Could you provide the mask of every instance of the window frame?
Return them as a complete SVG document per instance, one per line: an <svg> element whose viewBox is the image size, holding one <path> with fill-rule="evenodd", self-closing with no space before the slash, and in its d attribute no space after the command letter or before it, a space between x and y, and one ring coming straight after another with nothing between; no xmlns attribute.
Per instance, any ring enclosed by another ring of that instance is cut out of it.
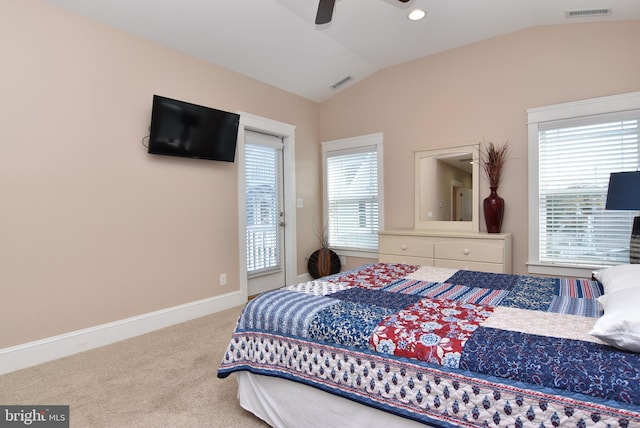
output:
<svg viewBox="0 0 640 428"><path fill-rule="evenodd" d="M384 222L384 206L383 151L383 133L376 133L342 139L321 142L322 152L323 208L323 229L329 233L328 220L329 222L329 207L327 189L327 158L336 153L362 149L368 147L375 147L377 157L378 205L378 231L382 229ZM378 250L337 248L332 247L333 252L341 256L345 256L371 258L378 258Z"/></svg>
<svg viewBox="0 0 640 428"><path fill-rule="evenodd" d="M573 265L541 263L539 251L539 229L540 225L539 210L539 128L542 123L561 120L613 113L620 113L630 110L640 109L640 92L628 93L527 109L528 119L528 200L529 205L528 244L528 272L532 274L542 274L578 277L590 277L593 270L605 267L597 264L589 266L573 266Z"/></svg>

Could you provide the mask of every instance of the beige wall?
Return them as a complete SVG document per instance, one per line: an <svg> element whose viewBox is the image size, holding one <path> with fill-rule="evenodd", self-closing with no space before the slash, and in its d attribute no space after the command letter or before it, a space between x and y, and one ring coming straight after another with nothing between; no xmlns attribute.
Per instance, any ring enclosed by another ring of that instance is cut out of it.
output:
<svg viewBox="0 0 640 428"><path fill-rule="evenodd" d="M305 200L304 208L296 210L300 217L297 243L300 254L309 254L319 246L304 218L320 218L320 155L318 131L318 104L175 51L72 14L36 0L10 0L0 5L0 39L2 43L0 122L0 199L0 348L10 346L206 298L239 289L237 182L237 164L148 155L141 141L148 133L152 95L159 94L230 111L242 111L296 125L297 197ZM219 273L228 273L228 286L218 286ZM306 260L298 256L298 271L306 274Z"/></svg>
<svg viewBox="0 0 640 428"><path fill-rule="evenodd" d="M514 233L514 272L526 273L527 244L527 108L640 90L640 57L637 53L640 36L640 20L616 23L552 26L534 28L495 38L410 62L384 70L349 88L322 104L320 116L321 140L329 140L384 131L385 207L385 229L411 228L413 224L413 152L422 149L477 143L484 139L498 143L509 140L511 145L511 156L506 166L499 194L507 200L503 231ZM481 180L481 200L490 193L484 174ZM481 218L481 229L487 230Z"/></svg>

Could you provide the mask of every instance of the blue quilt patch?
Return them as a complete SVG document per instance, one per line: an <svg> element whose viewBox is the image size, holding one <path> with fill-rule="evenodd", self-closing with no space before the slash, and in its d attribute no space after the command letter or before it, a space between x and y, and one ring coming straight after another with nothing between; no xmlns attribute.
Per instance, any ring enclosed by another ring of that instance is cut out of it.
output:
<svg viewBox="0 0 640 428"><path fill-rule="evenodd" d="M462 285L479 288L494 289L511 290L517 283L520 275L500 274L485 272L480 272L463 270L459 270L449 278L445 282L457 285Z"/></svg>
<svg viewBox="0 0 640 428"><path fill-rule="evenodd" d="M610 347L590 342L536 335L491 328L481 327L468 339L461 357L460 368L476 372L568 391L586 394L590 396L630 403L638 402L640 398L640 354L622 352Z"/></svg>
<svg viewBox="0 0 640 428"><path fill-rule="evenodd" d="M597 318L602 315L603 311L598 301L594 299L578 298L563 296L555 296L550 305L548 311L552 312L576 315Z"/></svg>
<svg viewBox="0 0 640 428"><path fill-rule="evenodd" d="M370 349L369 338L382 319L397 311L377 306L371 306L341 301L336 304L317 312L311 321L308 330L308 337L321 341L337 343L343 345Z"/></svg>
<svg viewBox="0 0 640 428"><path fill-rule="evenodd" d="M261 295L247 303L238 325L238 329L252 329L267 330L297 336L305 337L308 325L316 313L329 306L336 304L338 300L322 296L318 296L287 290L275 290L275 291Z"/></svg>
<svg viewBox="0 0 640 428"><path fill-rule="evenodd" d="M501 302L500 306L510 307L524 309L544 311L547 312L554 297L558 295L558 283L557 279L536 277L522 276L518 280L516 285L505 299Z"/></svg>

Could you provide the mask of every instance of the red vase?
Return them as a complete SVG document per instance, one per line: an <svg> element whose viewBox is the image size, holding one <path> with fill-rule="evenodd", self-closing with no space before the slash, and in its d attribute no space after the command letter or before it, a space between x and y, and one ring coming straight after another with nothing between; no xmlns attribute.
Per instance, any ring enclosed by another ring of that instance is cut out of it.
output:
<svg viewBox="0 0 640 428"><path fill-rule="evenodd" d="M497 194L497 187L490 187L491 193L483 202L483 207L485 220L488 233L500 233L504 214L504 199Z"/></svg>

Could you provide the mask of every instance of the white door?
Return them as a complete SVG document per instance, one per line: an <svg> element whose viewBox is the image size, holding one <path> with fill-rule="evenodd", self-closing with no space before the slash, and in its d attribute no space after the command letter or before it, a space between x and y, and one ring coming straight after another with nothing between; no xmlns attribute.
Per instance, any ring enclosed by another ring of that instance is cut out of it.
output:
<svg viewBox="0 0 640 428"><path fill-rule="evenodd" d="M472 200L472 189L467 188L463 187L454 187L455 197L455 208L456 206L455 214L453 220L456 221L472 221L472 211L473 207Z"/></svg>
<svg viewBox="0 0 640 428"><path fill-rule="evenodd" d="M246 232L248 295L252 295L285 286L285 254L284 241L286 221L284 204L283 161L283 138L247 130L245 134L244 151L245 196L246 212Z"/></svg>

